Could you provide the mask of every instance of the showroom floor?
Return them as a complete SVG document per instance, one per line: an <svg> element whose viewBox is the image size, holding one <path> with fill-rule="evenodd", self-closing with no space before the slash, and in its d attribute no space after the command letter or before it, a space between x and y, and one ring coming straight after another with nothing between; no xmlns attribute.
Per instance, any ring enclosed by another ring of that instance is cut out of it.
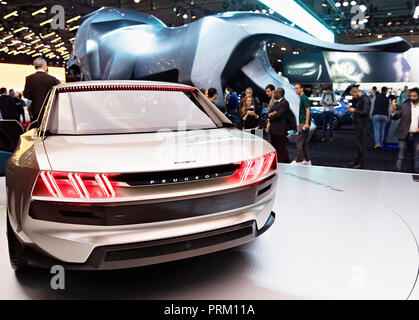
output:
<svg viewBox="0 0 419 320"><path fill-rule="evenodd" d="M419 192L419 183L411 174L403 174L320 167L308 167L281 165L279 169L278 194L274 210L277 214L277 220L271 229L255 241L239 248L187 260L128 270L93 272L67 271L65 290L52 290L50 286L51 275L48 270L36 270L16 276L9 265L5 232L5 206L0 207L0 270L1 274L0 299L79 299L94 298L133 299L403 299L409 298L419 299L419 289L415 287L419 264L418 245L416 239L419 235L419 213L416 205ZM0 204L4 204L4 178L1 178Z"/></svg>

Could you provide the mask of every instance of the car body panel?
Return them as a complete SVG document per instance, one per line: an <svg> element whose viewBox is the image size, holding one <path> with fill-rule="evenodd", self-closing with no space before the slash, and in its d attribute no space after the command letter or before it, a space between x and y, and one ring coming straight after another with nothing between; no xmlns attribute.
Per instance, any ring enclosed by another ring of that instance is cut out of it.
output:
<svg viewBox="0 0 419 320"><path fill-rule="evenodd" d="M45 139L44 144L52 170L58 171L91 172L111 172L162 171L182 169L231 163L252 158L256 152L267 153L270 149L270 145L266 142L251 134L231 128L220 128L222 129L199 130L176 132L145 133L133 134L109 135L74 136L52 136Z"/></svg>

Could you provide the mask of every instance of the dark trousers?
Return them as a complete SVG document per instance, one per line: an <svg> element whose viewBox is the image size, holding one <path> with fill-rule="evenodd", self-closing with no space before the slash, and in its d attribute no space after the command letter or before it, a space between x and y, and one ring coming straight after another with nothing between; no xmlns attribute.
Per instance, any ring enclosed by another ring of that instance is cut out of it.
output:
<svg viewBox="0 0 419 320"><path fill-rule="evenodd" d="M329 137L332 138L333 136L333 124L334 112L330 111L324 111L323 114L323 136L326 137L327 125L329 125Z"/></svg>
<svg viewBox="0 0 419 320"><path fill-rule="evenodd" d="M403 170L403 163L406 157L406 154L409 149L411 149L413 154L414 172L415 173L419 173L419 135L414 135L416 136L409 136L405 139L401 140L400 138L399 143L399 152L396 164L397 171L402 172Z"/></svg>
<svg viewBox="0 0 419 320"><path fill-rule="evenodd" d="M282 163L290 163L289 155L287 147L287 143L286 136L284 135L274 135L270 134L270 142L275 149L277 154L277 162Z"/></svg>
<svg viewBox="0 0 419 320"><path fill-rule="evenodd" d="M304 158L306 161L310 161L308 147L308 145L309 129L308 129L304 131L303 128L303 124L301 124L299 129L298 132L296 148L296 152L294 160L300 163L299 159L300 159L302 154L304 154Z"/></svg>
<svg viewBox="0 0 419 320"><path fill-rule="evenodd" d="M354 123L355 127L355 134L357 147L358 151L358 155L356 161L357 165L358 164L364 165L365 149L365 137L367 133L367 125L368 125L367 121L359 121Z"/></svg>

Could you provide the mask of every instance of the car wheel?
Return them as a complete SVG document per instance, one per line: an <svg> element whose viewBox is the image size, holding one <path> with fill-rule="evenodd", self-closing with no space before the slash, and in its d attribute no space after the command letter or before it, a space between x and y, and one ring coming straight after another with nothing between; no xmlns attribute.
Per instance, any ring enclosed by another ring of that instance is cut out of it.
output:
<svg viewBox="0 0 419 320"><path fill-rule="evenodd" d="M15 271L19 271L27 269L27 265L24 259L21 254L21 247L11 226L8 215L7 216L7 234L9 253L10 262L12 267Z"/></svg>
<svg viewBox="0 0 419 320"><path fill-rule="evenodd" d="M333 119L333 129L338 129L340 125L339 118L338 120L337 116L334 116Z"/></svg>

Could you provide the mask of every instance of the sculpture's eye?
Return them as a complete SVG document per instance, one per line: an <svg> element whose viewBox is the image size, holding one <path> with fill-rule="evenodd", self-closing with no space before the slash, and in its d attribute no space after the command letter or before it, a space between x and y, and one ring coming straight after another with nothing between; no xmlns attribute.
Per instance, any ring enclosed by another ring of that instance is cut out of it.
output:
<svg viewBox="0 0 419 320"><path fill-rule="evenodd" d="M363 74L363 72L360 67L359 63L354 59L348 58L342 58L335 62L340 70L340 71L344 76L351 77L357 77Z"/></svg>

